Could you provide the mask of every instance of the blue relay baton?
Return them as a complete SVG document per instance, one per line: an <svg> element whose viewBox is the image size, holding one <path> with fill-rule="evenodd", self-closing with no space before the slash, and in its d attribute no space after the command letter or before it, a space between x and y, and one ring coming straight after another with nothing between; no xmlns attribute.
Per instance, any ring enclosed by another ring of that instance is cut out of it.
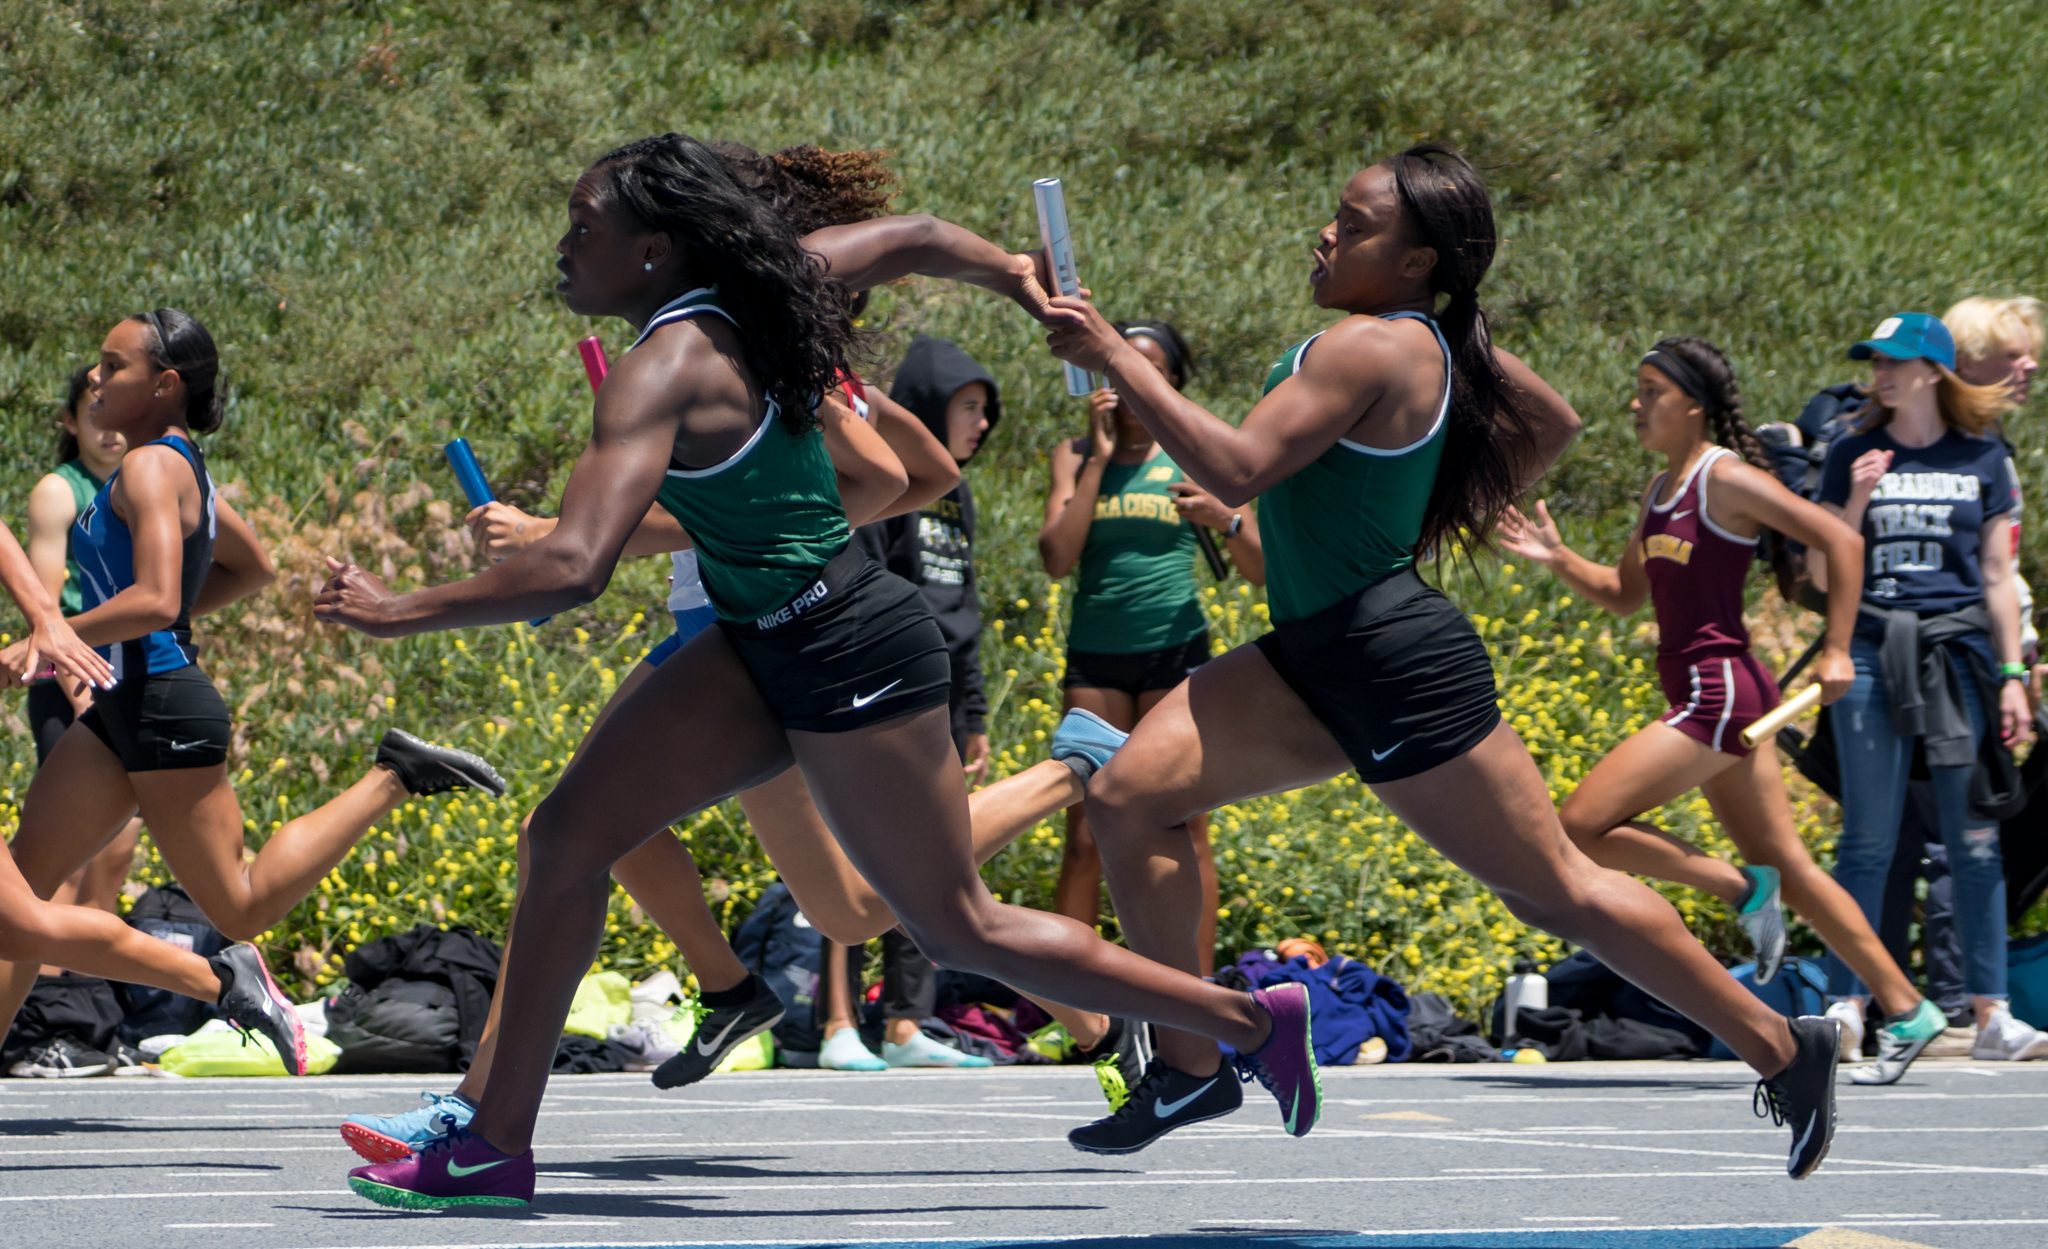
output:
<svg viewBox="0 0 2048 1249"><path fill-rule="evenodd" d="M465 438L457 437L445 445L444 452L472 509L494 501L494 495L486 480L472 448ZM535 628L546 623L553 617L542 617L527 622Z"/></svg>
<svg viewBox="0 0 2048 1249"><path fill-rule="evenodd" d="M494 501L494 495L484 476L479 463L470 445L465 438L457 437L445 445L444 452L472 509Z"/></svg>

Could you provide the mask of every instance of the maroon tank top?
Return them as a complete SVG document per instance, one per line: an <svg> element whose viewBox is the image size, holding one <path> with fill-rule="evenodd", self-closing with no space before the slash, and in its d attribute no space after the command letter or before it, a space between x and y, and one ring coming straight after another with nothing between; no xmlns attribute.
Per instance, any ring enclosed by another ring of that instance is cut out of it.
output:
<svg viewBox="0 0 2048 1249"><path fill-rule="evenodd" d="M1659 632L1658 657L1694 662L1707 658L1746 654L1750 639L1743 618L1745 584L1757 551L1757 539L1741 539L1716 526L1707 513L1707 480L1711 465L1733 452L1718 446L1702 455L1676 496L1661 505L1656 502L1665 482L1662 474L1653 482L1642 522L1643 562Z"/></svg>

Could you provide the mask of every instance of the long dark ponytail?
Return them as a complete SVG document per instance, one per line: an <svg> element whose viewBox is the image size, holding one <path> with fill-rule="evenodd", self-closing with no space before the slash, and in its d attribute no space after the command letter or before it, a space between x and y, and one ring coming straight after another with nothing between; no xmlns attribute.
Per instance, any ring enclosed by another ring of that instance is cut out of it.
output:
<svg viewBox="0 0 2048 1249"><path fill-rule="evenodd" d="M148 350L151 363L160 370L176 370L183 384L186 409L182 419L186 428L195 433L210 433L219 429L224 418L224 400L219 387L219 355L214 341L204 324L189 314L176 308L159 308L130 317L151 330L154 337Z"/></svg>
<svg viewBox="0 0 2048 1249"><path fill-rule="evenodd" d="M1427 142L1406 149L1389 160L1408 230L1415 241L1435 250L1437 258L1430 277L1431 292L1449 297L1436 316L1451 353L1450 405L1443 460L1424 515L1418 550L1449 551L1455 543L1482 543L1519 492L1519 467L1533 450L1535 419L1526 399L1508 381L1493 352L1486 316L1479 304L1478 289L1495 256L1497 235L1488 192L1472 164L1447 144Z"/></svg>
<svg viewBox="0 0 2048 1249"><path fill-rule="evenodd" d="M818 260L801 246L797 227L769 200L741 185L718 153L690 136L670 133L627 144L601 157L590 170L604 200L636 218L646 229L668 233L692 277L717 287L721 301L739 323L746 364L764 393L778 404L785 426L798 433L816 425L815 400L831 386L858 342L844 287L828 278Z"/></svg>

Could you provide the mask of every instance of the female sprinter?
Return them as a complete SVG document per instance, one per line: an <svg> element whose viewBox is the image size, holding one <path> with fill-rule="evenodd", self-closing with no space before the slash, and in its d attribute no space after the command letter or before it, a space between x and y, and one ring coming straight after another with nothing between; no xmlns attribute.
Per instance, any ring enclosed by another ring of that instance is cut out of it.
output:
<svg viewBox="0 0 2048 1249"><path fill-rule="evenodd" d="M260 1034L271 1041L289 1075L303 1075L306 1061L305 1033L290 1000L277 988L254 945L237 944L208 959L141 932L106 910L44 901L29 887L10 852L0 851L0 958L32 970L42 962L121 982L145 984L216 1003L225 1018L246 1034ZM116 673L112 662L78 638L9 528L0 523L0 584L26 615L30 632L0 653L0 669L16 684L42 677L62 682L73 695L113 688Z"/></svg>
<svg viewBox="0 0 2048 1249"><path fill-rule="evenodd" d="M572 310L628 318L642 333L598 394L591 443L571 474L558 527L544 540L469 580L395 596L362 569L339 562L315 609L322 618L381 636L509 621L564 610L601 592L629 536L657 495L690 535L720 624L683 647L596 730L531 822L532 872L516 914L496 1067L474 1120L404 1160L356 1169L351 1187L384 1204L431 1208L530 1202L534 1175L530 1139L563 1018L600 939L611 865L678 818L796 766L848 859L933 959L1086 1009L1156 1019L1209 1034L1246 1054L1246 1067L1275 1086L1295 1133L1307 1132L1319 1110L1304 993L1234 993L1112 947L1075 922L997 903L977 876L961 772L945 709L950 669L936 625L915 589L856 554L813 411L856 343L845 293L916 272L982 284L1044 314L1034 263L929 217L888 218L799 236L698 141L674 134L639 141L603 156L575 185L558 268Z"/></svg>
<svg viewBox="0 0 2048 1249"><path fill-rule="evenodd" d="M1885 949L1851 896L1815 864L1797 833L1774 745L1743 746L1742 730L1779 701L1775 682L1751 653L1742 614L1745 587L1763 528L1787 534L1825 558L1830 572L1827 634L1817 669L1825 700L1840 699L1855 675L1848 650L1860 603L1862 538L1825 510L1796 496L1778 481L1743 418L1736 378L1724 355L1704 338L1678 337L1660 340L1637 367L1632 420L1642 446L1665 457L1666 469L1651 481L1639 524L1617 567L1595 564L1568 548L1541 502L1534 523L1511 510L1501 528L1504 549L1556 572L1572 589L1609 611L1627 616L1650 598L1659 627L1658 671L1671 710L1601 759L1562 807L1561 820L1578 847L1607 868L1687 884L1729 902L1757 948L1757 982L1774 977L1786 945L1780 895L1872 986L1892 1021L1881 1031L1878 1063L1853 1074L1857 1083L1892 1084L1946 1025L1946 1015L1919 994ZM1639 817L1698 787L1750 866L1740 868L1700 851Z"/></svg>
<svg viewBox="0 0 2048 1249"><path fill-rule="evenodd" d="M1492 348L1477 296L1496 241L1488 193L1469 163L1445 146L1424 143L1352 176L1317 241L1310 281L1316 303L1346 317L1282 356L1243 426L1231 426L1182 396L1084 301L1055 299L1052 347L1063 359L1102 372L1184 471L1229 506L1259 497L1274 630L1206 665L1150 713L1091 786L1089 810L1123 929L1133 948L1179 967L1192 967L1199 884L1185 820L1229 802L1319 782L1351 766L1401 820L1501 895L1520 917L1585 946L1621 973L1708 1027L1763 1076L1758 1105L1793 1129L1790 1175L1804 1177L1824 1156L1832 1128L1836 1029L1818 1018L1787 1022L1730 979L1651 889L1590 862L1564 833L1532 758L1499 714L1487 650L1462 613L1415 574L1416 554L1486 535L1504 509L1560 453L1579 422L1564 401L1516 358ZM1229 1112L1238 1090L1212 1078L1217 1054L1198 1038L1160 1034L1154 1072L1119 1114L1069 1134L1082 1149L1130 1152L1175 1126Z"/></svg>
<svg viewBox="0 0 2048 1249"><path fill-rule="evenodd" d="M83 609L71 622L79 636L108 655L117 679L64 734L28 789L12 855L31 887L44 896L91 858L138 811L174 875L215 926L237 941L250 939L279 922L357 842L371 825L409 797L468 786L502 794L504 784L482 759L395 731L386 733L369 774L324 806L285 824L252 857L247 854L242 813L225 769L231 727L225 701L197 662L190 620L260 590L275 575L252 530L228 503L218 499L193 435L218 429L223 413L214 340L199 321L176 309L159 309L122 320L108 333L92 378L92 415L102 428L123 435L130 450L74 526L73 546L84 580ZM9 964L0 1020L11 1019L34 982L34 963Z"/></svg>

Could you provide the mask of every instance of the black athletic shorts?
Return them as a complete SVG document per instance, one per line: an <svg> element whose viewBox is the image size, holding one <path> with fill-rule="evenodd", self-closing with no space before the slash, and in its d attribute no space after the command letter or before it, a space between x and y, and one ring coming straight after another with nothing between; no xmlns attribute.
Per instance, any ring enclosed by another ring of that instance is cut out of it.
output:
<svg viewBox="0 0 2048 1249"><path fill-rule="evenodd" d="M951 664L937 623L918 589L850 546L824 567L816 581L785 606L750 623L719 621L756 685L785 728L813 732L844 732L949 703Z"/></svg>
<svg viewBox="0 0 2048 1249"><path fill-rule="evenodd" d="M45 762L56 743L75 718L70 701L64 694L58 680L41 680L30 684L26 697L26 712L36 751L38 766Z"/></svg>
<svg viewBox="0 0 2048 1249"><path fill-rule="evenodd" d="M1412 777L1469 752L1500 723L1495 678L1484 644L1462 611L1409 569L1302 620L1279 623L1255 642L1261 653L1336 739L1363 781L1369 784Z"/></svg>
<svg viewBox="0 0 2048 1249"><path fill-rule="evenodd" d="M161 674L124 676L110 691L96 691L94 703L80 721L118 756L125 770L131 773L206 767L225 763L232 727L226 704L206 673L196 664ZM131 674L144 674L146 665L139 647L122 670Z"/></svg>
<svg viewBox="0 0 2048 1249"><path fill-rule="evenodd" d="M1186 642L1157 650L1124 654L1117 654L1069 649L1066 657L1067 669L1062 688L1089 688L1113 690L1133 695L1174 688L1211 657L1207 631Z"/></svg>

